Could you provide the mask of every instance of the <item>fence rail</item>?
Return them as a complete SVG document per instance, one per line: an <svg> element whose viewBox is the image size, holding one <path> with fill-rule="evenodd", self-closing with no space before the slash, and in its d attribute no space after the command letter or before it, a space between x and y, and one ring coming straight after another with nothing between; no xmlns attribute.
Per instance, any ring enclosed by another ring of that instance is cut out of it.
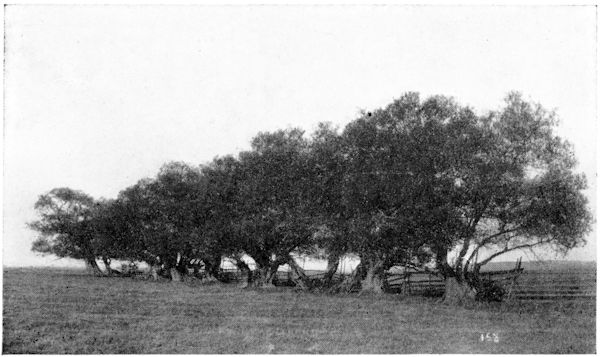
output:
<svg viewBox="0 0 600 357"><path fill-rule="evenodd" d="M551 271L523 271L516 275L511 271L502 271L482 272L483 279L492 280L506 289L514 298L526 300L587 299L596 299L596 273L592 271L561 272ZM424 272L406 272L404 273L391 273L386 276L386 290L393 293L401 292L412 294L442 295L445 290L445 282L443 278L435 274ZM276 284L281 285L293 285L291 272L285 271L278 271L276 275ZM227 275L230 281L239 281L243 277L238 269L223 269L222 273ZM306 270L306 275L313 279L322 279L325 275L324 271ZM333 277L332 281L339 281L348 275L336 273Z"/></svg>
<svg viewBox="0 0 600 357"><path fill-rule="evenodd" d="M531 299L541 300L572 299L596 299L596 272L557 272L525 271L516 275L512 272L499 272L482 272L482 278L496 282L509 291L514 298L526 300ZM405 289L410 293L417 294L425 292L442 294L445 290L445 284L443 279L435 275L429 274L428 278L423 278L424 273L391 274L387 279L390 290L395 291Z"/></svg>

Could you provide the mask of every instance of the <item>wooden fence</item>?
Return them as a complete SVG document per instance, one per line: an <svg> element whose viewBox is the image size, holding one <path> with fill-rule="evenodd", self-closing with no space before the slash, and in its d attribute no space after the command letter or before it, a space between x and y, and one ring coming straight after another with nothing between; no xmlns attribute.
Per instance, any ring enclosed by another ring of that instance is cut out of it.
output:
<svg viewBox="0 0 600 357"><path fill-rule="evenodd" d="M430 273L418 272L408 272L406 273L399 273L387 274L386 283L386 291L393 293L403 293L415 295L442 296L445 290L445 280L441 277Z"/></svg>
<svg viewBox="0 0 600 357"><path fill-rule="evenodd" d="M496 282L500 285L513 297L517 299L528 300L585 299L596 299L596 275L595 271L584 270L575 272L563 271L523 271L514 279L514 275L505 271L491 272L482 272L482 278ZM408 272L404 273L387 273L385 284L385 291L392 293L404 293L413 295L442 296L445 290L445 283L442 277L431 273L421 272ZM291 272L278 271L275 282L277 286L293 286ZM239 271L232 269L223 271L231 281L238 281L242 278ZM326 272L307 270L306 274L312 279L322 279ZM332 281L339 281L346 276L336 273Z"/></svg>
<svg viewBox="0 0 600 357"><path fill-rule="evenodd" d="M518 299L535 299L539 300L562 299L595 299L596 295L596 273L592 271L572 272L556 272L530 271L522 274L517 280L513 292L514 296Z"/></svg>
<svg viewBox="0 0 600 357"><path fill-rule="evenodd" d="M524 271L516 277L510 274L504 274L500 272L482 272L482 279L491 280L504 288L508 295L518 299L526 300L577 299L596 299L596 274L592 271L570 272ZM440 296L445 292L445 281L440 277L430 273L415 273L395 274L388 276L387 282L391 292L399 292L404 291L409 294Z"/></svg>

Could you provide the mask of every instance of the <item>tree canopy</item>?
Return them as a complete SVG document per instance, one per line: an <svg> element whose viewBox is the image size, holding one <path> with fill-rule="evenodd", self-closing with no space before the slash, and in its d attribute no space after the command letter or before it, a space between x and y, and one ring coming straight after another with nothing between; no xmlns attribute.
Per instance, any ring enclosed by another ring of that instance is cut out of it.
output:
<svg viewBox="0 0 600 357"><path fill-rule="evenodd" d="M68 257L84 260L95 273L100 273L95 260L98 254L94 240L95 236L92 223L97 203L92 197L82 192L68 188L56 188L40 196L34 206L40 216L39 220L29 223L29 227L39 233L38 237L33 243L32 250L44 254L53 254L59 257Z"/></svg>
<svg viewBox="0 0 600 357"><path fill-rule="evenodd" d="M450 281L479 289L477 275L482 266L499 256L516 250L546 247L562 253L584 244L593 220L583 190L587 188L585 177L575 171L576 161L571 145L556 134L557 116L536 103L525 101L519 93L509 93L502 109L481 115L445 96L436 96L421 100L417 93L407 93L383 108L361 114L341 130L323 122L309 137L299 128L258 133L251 143L251 149L236 156L217 157L211 162L196 168L180 162L166 163L154 178L144 179L122 191L116 199L97 201L81 192L65 188L53 189L35 204L41 218L30 226L42 234L32 247L35 251L93 261L99 257L110 263L111 258L145 261L170 275L173 280L180 280L192 261L202 261L207 271L217 277L222 258L233 258L241 268L249 268L240 257L249 256L255 262L254 285L271 286L277 269L286 263L302 277L292 256L322 252L330 259L330 278L341 255L354 254L362 260L350 284L362 286L363 290L381 291L385 271L395 265L418 267L433 265Z"/></svg>

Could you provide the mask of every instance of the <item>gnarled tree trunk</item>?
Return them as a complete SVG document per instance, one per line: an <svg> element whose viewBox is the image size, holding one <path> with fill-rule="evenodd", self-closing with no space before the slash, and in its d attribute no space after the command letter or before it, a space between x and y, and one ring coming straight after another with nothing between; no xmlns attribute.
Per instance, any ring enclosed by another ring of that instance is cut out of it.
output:
<svg viewBox="0 0 600 357"><path fill-rule="evenodd" d="M328 258L328 263L326 272L323 279L323 285L326 286L330 286L334 276L337 271L339 263L340 258L340 254L331 254Z"/></svg>
<svg viewBox="0 0 600 357"><path fill-rule="evenodd" d="M106 275L111 276L113 276L113 272L110 265L110 259L106 258L107 257L102 257L102 260L105 267Z"/></svg>
<svg viewBox="0 0 600 357"><path fill-rule="evenodd" d="M359 287L363 278L366 274L366 270L364 265L362 261L361 261L352 273L352 274L330 288L329 291L333 293L338 292L345 292L350 293L354 288Z"/></svg>
<svg viewBox="0 0 600 357"><path fill-rule="evenodd" d="M468 283L465 278L465 275L462 267L457 267L460 269L454 269L448 264L447 259L448 252L446 248L442 246L436 247L436 257L437 269L445 278L445 291L443 299L443 303L450 305L459 305L470 301L474 301L476 295L475 291Z"/></svg>
<svg viewBox="0 0 600 357"><path fill-rule="evenodd" d="M221 256L216 257L212 257L203 259L205 266L205 270L208 276L208 281L212 281L227 282L223 277L220 270L221 262Z"/></svg>
<svg viewBox="0 0 600 357"><path fill-rule="evenodd" d="M84 262L86 262L86 266L89 272L93 274L95 276L103 276L105 275L101 270L98 265L95 258L89 258Z"/></svg>
<svg viewBox="0 0 600 357"><path fill-rule="evenodd" d="M169 257L164 259L165 265L164 263L164 267L166 271L169 275L171 279L172 282L181 282L182 280L182 276L177 266L177 258L169 258Z"/></svg>
<svg viewBox="0 0 600 357"><path fill-rule="evenodd" d="M255 287L264 288L274 288L275 286L273 282L278 266L274 267L269 265L267 266L258 266L253 273L253 278L251 286Z"/></svg>
<svg viewBox="0 0 600 357"><path fill-rule="evenodd" d="M241 258L237 257L235 258L236 262L236 265L241 272L242 278L241 288L246 288L252 284L252 272L247 264Z"/></svg>
<svg viewBox="0 0 600 357"><path fill-rule="evenodd" d="M298 289L307 290L312 288L312 284L309 278L305 273L303 268L299 266L291 256L290 256L288 260L288 264L290 267L292 275L292 278Z"/></svg>
<svg viewBox="0 0 600 357"><path fill-rule="evenodd" d="M106 275L111 276L117 275L121 275L121 272L117 270L111 268L111 259L106 257L102 257L102 260L105 267Z"/></svg>
<svg viewBox="0 0 600 357"><path fill-rule="evenodd" d="M370 259L366 260L364 265L366 272L363 277L361 281L361 293L367 293L380 294L384 292L384 266L383 262L379 259L375 258Z"/></svg>
<svg viewBox="0 0 600 357"><path fill-rule="evenodd" d="M474 289L470 287L468 283L464 280L460 281L455 277L446 277L445 284L445 293L443 299L444 303L451 305L460 305L465 303L474 301L476 294Z"/></svg>
<svg viewBox="0 0 600 357"><path fill-rule="evenodd" d="M158 281L159 279L159 272L161 269L162 268L161 265L155 263L150 265L150 275L152 276L153 280Z"/></svg>
<svg viewBox="0 0 600 357"><path fill-rule="evenodd" d="M177 267L171 267L169 270L172 282L181 282L182 280L182 276Z"/></svg>

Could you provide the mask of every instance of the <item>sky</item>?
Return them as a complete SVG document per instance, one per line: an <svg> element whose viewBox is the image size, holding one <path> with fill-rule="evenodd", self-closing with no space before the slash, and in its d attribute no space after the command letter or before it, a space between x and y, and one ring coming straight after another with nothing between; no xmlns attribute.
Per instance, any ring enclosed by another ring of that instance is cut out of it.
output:
<svg viewBox="0 0 600 357"><path fill-rule="evenodd" d="M385 106L408 91L419 91L423 97L442 93L481 113L501 108L505 94L514 89L549 109L555 109L560 119L558 133L572 142L579 164L577 170L586 174L590 188L585 193L595 214L597 133L596 9L591 6L321 6L41 6L10 5L5 7L4 121L3 132L3 262L4 266L69 265L70 261L37 256L29 250L36 235L25 224L37 218L33 206L38 196L56 187L72 187L97 197L111 198L140 179L154 176L162 164L174 160L198 165L220 155L233 154L249 148L250 139L260 131L300 126L309 133L326 120L342 127L361 112ZM596 260L595 229L585 247L571 251L566 260Z"/></svg>

